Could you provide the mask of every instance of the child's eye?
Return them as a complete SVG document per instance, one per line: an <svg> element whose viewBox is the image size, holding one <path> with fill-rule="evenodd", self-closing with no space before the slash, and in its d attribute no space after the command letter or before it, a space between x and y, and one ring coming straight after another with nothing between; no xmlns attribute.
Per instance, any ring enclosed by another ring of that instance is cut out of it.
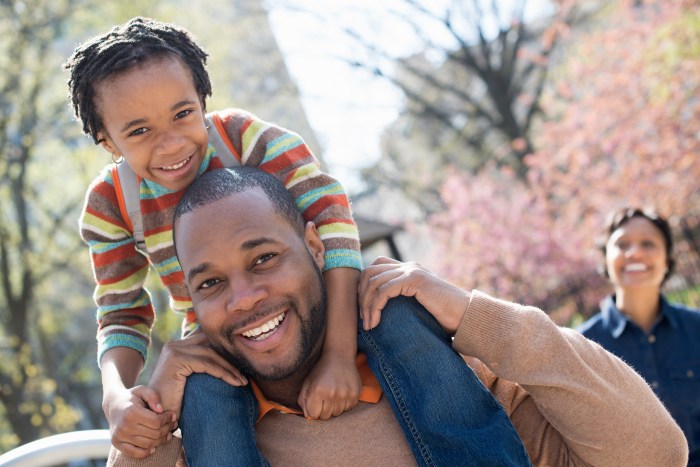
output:
<svg viewBox="0 0 700 467"><path fill-rule="evenodd" d="M181 111L176 114L175 119L180 119L185 117L193 112L193 110L191 109L187 109Z"/></svg>
<svg viewBox="0 0 700 467"><path fill-rule="evenodd" d="M215 286L216 285L221 282L220 280L216 279L208 279L204 281L199 285L198 289L208 289Z"/></svg>
<svg viewBox="0 0 700 467"><path fill-rule="evenodd" d="M147 130L147 129L142 127L135 130L128 134L128 136L138 136L144 134Z"/></svg>

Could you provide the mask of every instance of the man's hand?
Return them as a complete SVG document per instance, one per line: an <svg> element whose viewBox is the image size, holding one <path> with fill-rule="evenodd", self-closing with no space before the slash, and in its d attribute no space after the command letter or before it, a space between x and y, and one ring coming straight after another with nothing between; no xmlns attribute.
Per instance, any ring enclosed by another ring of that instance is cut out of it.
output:
<svg viewBox="0 0 700 467"><path fill-rule="evenodd" d="M378 325L381 317L381 312L389 299L402 295L415 297L437 320L446 332L451 335L455 334L460 324L465 311L471 299L471 294L449 283L433 274L418 264L411 262L404 263L385 257L379 257L361 273L358 297L363 325L366 330L372 329Z"/></svg>
<svg viewBox="0 0 700 467"><path fill-rule="evenodd" d="M186 379L191 373L205 373L222 380L234 386L245 386L248 382L246 377L210 346L207 337L202 333L194 333L186 338L166 343L163 348L148 386L162 395L161 405L164 409L175 414L176 419L179 418Z"/></svg>
<svg viewBox="0 0 700 467"><path fill-rule="evenodd" d="M175 414L163 410L158 392L145 386L137 386L133 388L114 391L106 394L103 403L103 408L110 427L111 439L113 446L129 457L144 458L154 453L156 447L169 441L172 437L171 432L177 427Z"/></svg>
<svg viewBox="0 0 700 467"><path fill-rule="evenodd" d="M324 350L322 356L304 382L302 386L298 401L299 405L303 409L305 417L312 419L320 419L325 420L349 410L357 405L361 388L361 382L354 359L340 356Z"/></svg>

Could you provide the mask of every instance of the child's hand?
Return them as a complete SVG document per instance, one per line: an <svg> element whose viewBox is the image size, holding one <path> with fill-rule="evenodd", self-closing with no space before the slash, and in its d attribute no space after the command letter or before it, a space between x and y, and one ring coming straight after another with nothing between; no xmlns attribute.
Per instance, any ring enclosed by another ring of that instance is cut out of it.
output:
<svg viewBox="0 0 700 467"><path fill-rule="evenodd" d="M300 394L298 402L307 418L325 420L349 410L357 405L361 388L361 381L354 359L337 355L324 351L322 356L304 382Z"/></svg>
<svg viewBox="0 0 700 467"><path fill-rule="evenodd" d="M471 299L471 294L438 277L418 264L413 262L404 263L385 257L378 257L371 265L365 268L361 274L358 295L361 316L365 330L372 329L379 324L382 310L389 299L402 295L416 298L437 320L449 335L454 335L460 324Z"/></svg>
<svg viewBox="0 0 700 467"><path fill-rule="evenodd" d="M175 413L163 411L160 401L160 395L152 389L145 386L137 386L132 388L106 395L103 406L110 428L111 440L114 447L126 455L135 458L144 458L154 453L156 447L168 442L172 437L172 431L177 428Z"/></svg>
<svg viewBox="0 0 700 467"><path fill-rule="evenodd" d="M199 331L185 338L169 342L164 345L149 382L149 387L163 395L160 401L165 409L175 414L179 419L182 403L182 399L187 377L193 373L205 373L222 380L233 386L243 386L249 383L247 378L209 345L208 340L204 334Z"/></svg>

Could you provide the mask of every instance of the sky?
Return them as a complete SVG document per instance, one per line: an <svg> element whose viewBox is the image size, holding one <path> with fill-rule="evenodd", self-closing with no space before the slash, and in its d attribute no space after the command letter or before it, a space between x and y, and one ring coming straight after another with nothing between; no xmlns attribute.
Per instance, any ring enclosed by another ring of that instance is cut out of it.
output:
<svg viewBox="0 0 700 467"><path fill-rule="evenodd" d="M395 56L406 56L422 50L423 43L394 13L407 11L404 0L269 0L268 7L272 28L292 78L296 81L308 119L323 150L323 157L331 173L352 191L361 190L361 185L358 170L373 164L380 156L379 140L383 129L396 119L402 105L403 94L385 80L371 76L365 71L351 67L338 57L368 59L367 52L341 30L351 25L366 41L375 43ZM547 10L546 0L530 0L526 18L540 15ZM442 30L429 23L424 23L425 30L430 32L431 38L441 43L455 46L449 37L441 36ZM451 0L432 0L424 2L437 12ZM511 11L513 0L498 0L504 6L503 11ZM460 1L462 5L466 8L472 2Z"/></svg>
<svg viewBox="0 0 700 467"><path fill-rule="evenodd" d="M290 73L297 84L308 119L324 152L323 156L331 172L346 185L353 186L359 184L357 170L371 165L380 157L379 140L383 128L396 119L402 99L401 93L385 81L371 76L367 73L351 67L338 57L363 57L363 52L356 42L341 31L338 24L362 24L366 26L387 16L385 7L393 0L387 0L377 8L377 1L357 0L352 2L353 8L361 12L359 21L348 11L351 3L344 0L328 1L304 1L304 7L315 12L270 9L270 19L272 27ZM412 49L396 40L396 33L374 34L365 27L364 34L385 44L401 45L403 53L410 53Z"/></svg>

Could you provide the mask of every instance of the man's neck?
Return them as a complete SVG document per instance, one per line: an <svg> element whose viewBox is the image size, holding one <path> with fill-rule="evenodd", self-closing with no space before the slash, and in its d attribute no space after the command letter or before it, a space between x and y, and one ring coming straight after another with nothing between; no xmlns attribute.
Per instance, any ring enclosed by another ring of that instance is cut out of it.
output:
<svg viewBox="0 0 700 467"><path fill-rule="evenodd" d="M301 410L299 403L299 397L304 382L313 369L319 359L321 351L322 339L319 344L309 359L290 376L284 379L276 381L266 380L254 379L256 384L266 398L271 401L281 404L291 409Z"/></svg>
<svg viewBox="0 0 700 467"><path fill-rule="evenodd" d="M265 397L269 400L295 410L301 410L299 403L299 395L306 375L300 375L296 374L291 377L280 381L260 381L256 380L255 382Z"/></svg>

